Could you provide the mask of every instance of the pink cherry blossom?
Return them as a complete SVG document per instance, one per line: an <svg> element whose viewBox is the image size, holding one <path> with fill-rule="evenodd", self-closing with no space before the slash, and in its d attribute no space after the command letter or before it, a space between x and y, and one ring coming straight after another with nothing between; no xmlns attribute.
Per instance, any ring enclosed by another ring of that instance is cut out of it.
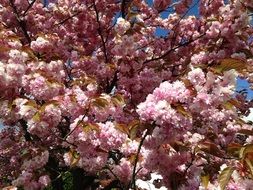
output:
<svg viewBox="0 0 253 190"><path fill-rule="evenodd" d="M137 180L149 181L150 176L155 173L160 176L160 181L154 181L154 186L180 190L203 189L220 189L221 183L219 177L224 169L232 169L230 178L226 180L225 189L248 189L252 186L251 165L252 127L250 121L245 120L253 103L245 97L244 91L238 93L237 78L241 77L252 84L253 54L251 12L253 5L251 0L201 0L197 2L190 0L117 1L111 0L51 0L47 1L1 0L0 8L0 119L4 126L0 131L0 189L14 189L37 190L49 188L56 189L63 189L68 178L74 189L137 189ZM208 180L208 184L203 184L203 178ZM198 15L191 14L198 8Z"/></svg>

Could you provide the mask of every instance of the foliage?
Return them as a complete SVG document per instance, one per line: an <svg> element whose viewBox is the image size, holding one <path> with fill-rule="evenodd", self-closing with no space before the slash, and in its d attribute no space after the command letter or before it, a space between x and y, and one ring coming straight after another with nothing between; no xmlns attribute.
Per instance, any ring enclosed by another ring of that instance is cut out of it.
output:
<svg viewBox="0 0 253 190"><path fill-rule="evenodd" d="M198 0L199 16L188 16L189 11L197 3L190 0L154 0L152 6L143 0L49 0L47 4L36 0L0 0L0 118L6 127L0 132L0 188L5 190L10 189L86 189L138 189L136 181L140 179L148 179L153 172L162 176L161 185L173 190L218 189L250 189L253 184L253 126L240 119L247 114L253 103L245 99L243 95L235 94L236 77L240 76L252 83L253 69L252 27L250 23L250 12L253 8L253 2L249 0ZM155 31L159 28L169 32L165 37L156 36ZM160 13L169 12L168 18L162 18Z"/></svg>

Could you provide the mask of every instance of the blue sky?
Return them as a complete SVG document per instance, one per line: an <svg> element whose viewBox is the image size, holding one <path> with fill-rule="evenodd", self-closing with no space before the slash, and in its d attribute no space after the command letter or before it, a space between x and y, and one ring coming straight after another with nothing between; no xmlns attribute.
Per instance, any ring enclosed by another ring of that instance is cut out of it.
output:
<svg viewBox="0 0 253 190"><path fill-rule="evenodd" d="M198 5L199 0L193 0L193 2L191 8L192 9L189 9L186 15L192 15L199 16ZM169 32L165 30L160 28L157 28L156 31L155 35L156 34L158 36L166 36L168 33ZM173 9L168 9L168 10L163 12L160 14L162 18L167 18L170 13L172 10ZM151 7L153 3L153 0L147 0L147 2Z"/></svg>
<svg viewBox="0 0 253 190"><path fill-rule="evenodd" d="M245 92L247 93L247 97L250 101L251 100L253 99L253 90L250 89L250 84L245 80L238 78L237 83L236 91L240 91L245 90Z"/></svg>

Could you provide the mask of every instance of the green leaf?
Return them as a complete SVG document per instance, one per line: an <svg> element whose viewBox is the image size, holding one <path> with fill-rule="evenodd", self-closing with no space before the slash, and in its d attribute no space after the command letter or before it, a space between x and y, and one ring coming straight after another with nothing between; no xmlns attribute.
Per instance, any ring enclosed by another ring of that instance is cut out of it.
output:
<svg viewBox="0 0 253 190"><path fill-rule="evenodd" d="M71 172L67 171L68 172L64 172L62 176L64 186L64 190L72 190L73 188L73 174L72 176Z"/></svg>
<svg viewBox="0 0 253 190"><path fill-rule="evenodd" d="M225 190L225 188L229 181L234 170L234 168L230 167L225 167L227 168L223 169L219 176L219 183L221 190Z"/></svg>

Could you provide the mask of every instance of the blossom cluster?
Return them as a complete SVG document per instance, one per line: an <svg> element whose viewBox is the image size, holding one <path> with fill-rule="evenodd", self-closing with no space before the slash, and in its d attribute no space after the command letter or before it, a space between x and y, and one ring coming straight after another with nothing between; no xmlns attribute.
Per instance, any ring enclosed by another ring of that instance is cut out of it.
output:
<svg viewBox="0 0 253 190"><path fill-rule="evenodd" d="M5 128L0 131L0 188L34 190L50 187L63 190L65 175L72 175L73 188L110 189L114 188L129 189L137 189L139 180L148 180L155 173L161 177L160 182L153 181L154 186L163 186L169 189L189 190L202 189L216 189L223 187L229 189L248 189L252 183L252 127L250 123L241 119L246 117L252 104L242 93L236 93L236 78L241 77L252 83L253 57L252 29L249 12L253 7L252 1L248 0L200 0L198 4L199 16L189 15L196 2L191 0L118 1L110 0L51 0L47 1L1 0L0 6L0 119ZM160 29L166 34L160 36ZM79 183L76 179L85 179Z"/></svg>

